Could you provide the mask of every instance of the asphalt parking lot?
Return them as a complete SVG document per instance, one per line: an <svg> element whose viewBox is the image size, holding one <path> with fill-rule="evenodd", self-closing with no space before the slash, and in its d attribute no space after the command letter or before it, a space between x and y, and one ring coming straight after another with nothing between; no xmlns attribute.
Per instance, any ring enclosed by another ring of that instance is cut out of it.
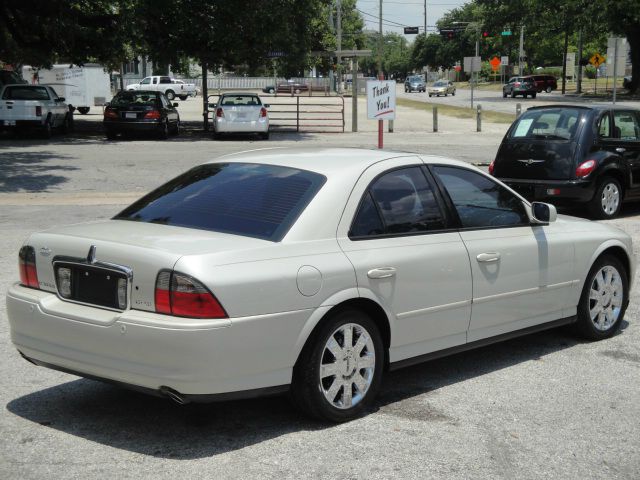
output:
<svg viewBox="0 0 640 480"><path fill-rule="evenodd" d="M150 189L194 165L229 152L278 146L375 146L375 127L363 120L360 134L276 134L267 142L249 138L215 141L194 130L164 142L148 139L106 142L98 130L100 115L88 115L81 133L46 141L30 138L0 138L0 155L0 345L0 478L42 479L107 478L341 478L632 479L640 478L640 290L637 279L631 291L631 303L619 335L596 344L578 340L564 330L553 330L401 370L387 375L381 395L368 416L346 424L330 425L308 420L293 409L285 397L185 406L34 366L21 359L10 342L3 294L18 277L17 252L28 233L58 225L108 218ZM481 135L472 131L472 122L451 122L438 134L429 133L424 113L406 110L396 123L396 132L385 137L386 148L449 156L472 162L491 161L508 125L489 125ZM640 245L640 204L624 206L622 217L609 222L634 236L636 256ZM199 97L179 107L197 117Z"/></svg>

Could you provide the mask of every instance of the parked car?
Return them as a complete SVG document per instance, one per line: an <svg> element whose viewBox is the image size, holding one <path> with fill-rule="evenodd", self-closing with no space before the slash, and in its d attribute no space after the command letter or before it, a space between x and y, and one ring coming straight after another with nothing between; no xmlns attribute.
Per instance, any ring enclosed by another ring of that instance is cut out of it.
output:
<svg viewBox="0 0 640 480"><path fill-rule="evenodd" d="M262 92L271 94L280 93L299 94L303 92L308 92L310 87L306 84L298 82L288 81L290 82L281 83L277 84L277 87L273 85L268 85L262 88Z"/></svg>
<svg viewBox="0 0 640 480"><path fill-rule="evenodd" d="M540 93L544 91L548 93L552 92L553 90L557 90L557 80L555 76L551 75L533 75L524 77L526 79L531 79L535 85L537 93Z"/></svg>
<svg viewBox="0 0 640 480"><path fill-rule="evenodd" d="M265 140L269 138L269 125L268 104L263 104L259 96L254 94L240 93L226 93L221 95L216 103L209 103L209 107L213 113L213 133L214 137L218 137L223 134L242 133L240 134L252 133L256 133Z"/></svg>
<svg viewBox="0 0 640 480"><path fill-rule="evenodd" d="M309 414L330 421L346 421L366 412L378 391L385 371L569 323L582 335L594 341L611 337L621 328L636 267L630 236L607 224L557 216L553 205L527 202L503 184L469 164L440 157L372 150L308 149L273 149L231 154L192 169L156 189L109 220L56 228L31 235L19 252L20 282L8 288L6 304L12 342L31 363L168 397L180 403L232 399L290 390L297 405Z"/></svg>
<svg viewBox="0 0 640 480"><path fill-rule="evenodd" d="M126 87L128 91L156 91L164 93L171 102L176 96L184 101L191 95L195 96L196 88L195 84L189 84L175 80L168 76L150 76L145 78L138 84L131 84Z"/></svg>
<svg viewBox="0 0 640 480"><path fill-rule="evenodd" d="M432 97L434 95L438 96L442 95L446 96L450 94L453 96L455 96L456 89L454 85L451 81L445 80L437 80L433 85L428 88L429 97Z"/></svg>
<svg viewBox="0 0 640 480"><path fill-rule="evenodd" d="M19 130L37 130L46 138L50 138L55 128L65 134L72 126L73 116L69 109L64 97L59 97L51 86L19 84L9 84L0 88L0 129L12 131Z"/></svg>
<svg viewBox="0 0 640 480"><path fill-rule="evenodd" d="M176 108L179 104L170 102L164 94L156 91L126 91L117 93L105 109L103 123L107 139L115 139L118 134L147 133L155 134L164 139L168 138L170 134L180 134L180 117Z"/></svg>
<svg viewBox="0 0 640 480"><path fill-rule="evenodd" d="M640 110L614 106L548 106L531 108L515 121L506 134L495 158L490 167L490 172L530 200L545 200L559 205L572 204L585 204L594 218L611 218L617 216L624 200L636 200L640 198Z"/></svg>
<svg viewBox="0 0 640 480"><path fill-rule="evenodd" d="M426 84L424 79L420 75L411 76L407 77L404 83L404 87L405 93L409 93L414 91L421 92L426 92Z"/></svg>
<svg viewBox="0 0 640 480"><path fill-rule="evenodd" d="M537 90L535 83L530 77L512 77L507 84L503 85L503 99L510 95L513 99L518 95L522 95L525 99L530 94L532 98L536 98Z"/></svg>

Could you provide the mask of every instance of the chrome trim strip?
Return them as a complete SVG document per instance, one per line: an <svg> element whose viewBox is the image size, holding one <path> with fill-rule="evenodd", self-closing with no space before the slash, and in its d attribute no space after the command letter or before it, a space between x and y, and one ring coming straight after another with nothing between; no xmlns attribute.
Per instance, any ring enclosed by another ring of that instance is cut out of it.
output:
<svg viewBox="0 0 640 480"><path fill-rule="evenodd" d="M473 301L469 300L460 301L421 309L401 313L397 314L397 319L403 319L425 314L428 314L450 309L459 308L470 305Z"/></svg>
<svg viewBox="0 0 640 480"><path fill-rule="evenodd" d="M564 282L531 288L508 292L482 297L474 298L472 303L483 303L495 300L519 296L527 294L536 293L545 290L551 290L573 286L579 283L579 280L573 280Z"/></svg>

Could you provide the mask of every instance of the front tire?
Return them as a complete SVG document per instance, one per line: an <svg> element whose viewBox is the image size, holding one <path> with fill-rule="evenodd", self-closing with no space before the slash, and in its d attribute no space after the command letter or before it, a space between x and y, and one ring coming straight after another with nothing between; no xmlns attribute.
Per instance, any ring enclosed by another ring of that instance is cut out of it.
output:
<svg viewBox="0 0 640 480"><path fill-rule="evenodd" d="M78 107L77 109L80 114L85 115L90 111L90 107Z"/></svg>
<svg viewBox="0 0 640 480"><path fill-rule="evenodd" d="M552 87L550 86L549 85L546 89L546 93L551 93L552 91Z"/></svg>
<svg viewBox="0 0 640 480"><path fill-rule="evenodd" d="M628 279L626 270L618 258L611 255L604 255L597 259L587 275L578 306L577 322L574 327L577 333L590 340L599 340L611 337L619 330L628 304Z"/></svg>
<svg viewBox="0 0 640 480"><path fill-rule="evenodd" d="M174 91L170 90L167 90L165 94L168 100L172 101L175 97L175 95Z"/></svg>
<svg viewBox="0 0 640 480"><path fill-rule="evenodd" d="M343 422L356 418L364 413L377 394L382 378L385 354L382 339L378 328L374 321L362 311L350 308L345 308L333 314L308 341L300 355L294 369L292 385L292 395L295 402L301 410L314 417L333 422Z"/></svg>
<svg viewBox="0 0 640 480"><path fill-rule="evenodd" d="M588 208L592 216L596 219L610 219L616 217L621 208L623 195L623 191L619 181L612 177L604 177L599 183L593 198L588 204Z"/></svg>
<svg viewBox="0 0 640 480"><path fill-rule="evenodd" d="M180 96L179 97L181 101L186 101L188 99L188 95L182 95Z"/></svg>
<svg viewBox="0 0 640 480"><path fill-rule="evenodd" d="M169 124L168 120L164 120L161 125L160 128L159 137L164 140L168 139L170 133Z"/></svg>

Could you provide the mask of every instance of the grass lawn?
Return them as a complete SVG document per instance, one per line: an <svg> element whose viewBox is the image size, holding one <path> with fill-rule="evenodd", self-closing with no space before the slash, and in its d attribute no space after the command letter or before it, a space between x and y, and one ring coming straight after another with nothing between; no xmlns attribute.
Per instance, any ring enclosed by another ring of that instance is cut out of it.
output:
<svg viewBox="0 0 640 480"><path fill-rule="evenodd" d="M459 118L463 118L474 119L476 114L476 110L470 108L439 104L424 102L401 98L396 99L397 104L408 107L428 111L432 111L434 106L438 106L438 112L444 115ZM515 119L515 114L509 114L501 112L497 112L486 110L482 110L482 117L483 121L495 123L511 124Z"/></svg>

